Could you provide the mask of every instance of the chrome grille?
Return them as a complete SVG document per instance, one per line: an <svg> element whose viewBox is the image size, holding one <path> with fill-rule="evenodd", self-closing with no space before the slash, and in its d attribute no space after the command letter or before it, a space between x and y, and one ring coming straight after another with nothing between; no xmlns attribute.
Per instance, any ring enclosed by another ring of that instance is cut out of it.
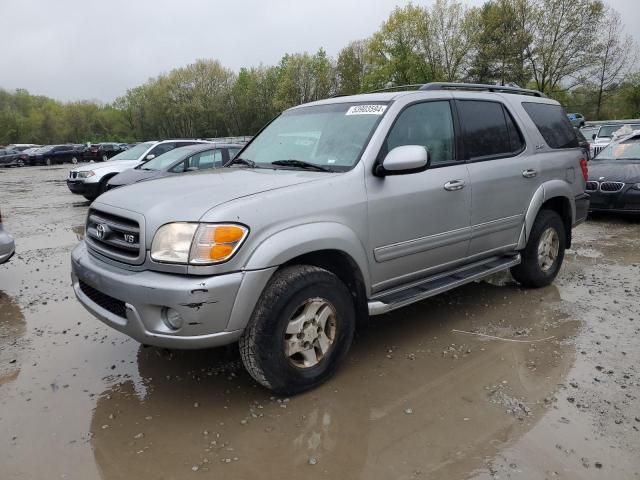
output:
<svg viewBox="0 0 640 480"><path fill-rule="evenodd" d="M69 178L72 179L76 179L78 174L77 172L71 171L69 173Z"/></svg>
<svg viewBox="0 0 640 480"><path fill-rule="evenodd" d="M132 264L143 264L145 251L141 225L137 220L95 209L90 209L87 219L85 240L90 248L101 254L119 261Z"/></svg>
<svg viewBox="0 0 640 480"><path fill-rule="evenodd" d="M603 192L618 192L622 190L625 184L621 182L601 182L600 185L600 190Z"/></svg>
<svg viewBox="0 0 640 480"><path fill-rule="evenodd" d="M588 181L586 184L586 191L592 191L590 192L596 191L598 190L598 186L599 188L598 182L594 181Z"/></svg>

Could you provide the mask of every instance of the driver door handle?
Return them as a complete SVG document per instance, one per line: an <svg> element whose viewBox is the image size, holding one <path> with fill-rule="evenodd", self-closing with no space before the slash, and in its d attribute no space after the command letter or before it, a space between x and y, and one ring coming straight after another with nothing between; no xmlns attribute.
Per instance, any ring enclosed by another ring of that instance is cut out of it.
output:
<svg viewBox="0 0 640 480"><path fill-rule="evenodd" d="M527 169L522 172L522 176L525 178L532 178L537 176L537 171L533 169Z"/></svg>
<svg viewBox="0 0 640 480"><path fill-rule="evenodd" d="M457 179L459 180L452 180L444 184L444 189L448 191L455 191L463 189L465 185L465 181Z"/></svg>

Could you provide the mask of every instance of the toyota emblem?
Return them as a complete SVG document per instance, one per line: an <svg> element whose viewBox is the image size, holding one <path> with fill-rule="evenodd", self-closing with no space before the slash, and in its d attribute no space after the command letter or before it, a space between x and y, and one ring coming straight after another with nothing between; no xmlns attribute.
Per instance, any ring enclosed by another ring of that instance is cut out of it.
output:
<svg viewBox="0 0 640 480"><path fill-rule="evenodd" d="M102 224L98 224L96 227L96 235L98 239L103 239L105 236L106 235L107 229L106 225Z"/></svg>

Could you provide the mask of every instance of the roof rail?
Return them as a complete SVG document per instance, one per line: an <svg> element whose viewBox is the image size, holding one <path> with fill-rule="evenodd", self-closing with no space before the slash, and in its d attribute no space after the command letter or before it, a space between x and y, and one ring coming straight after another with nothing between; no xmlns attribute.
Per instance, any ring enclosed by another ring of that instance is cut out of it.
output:
<svg viewBox="0 0 640 480"><path fill-rule="evenodd" d="M407 90L417 90L422 88L426 84L408 84L404 85L391 86L387 87L366 92L367 93L374 93L389 92Z"/></svg>
<svg viewBox="0 0 640 480"><path fill-rule="evenodd" d="M546 95L538 91L516 87L499 85L483 84L461 83L434 82L421 85L419 89L424 91L435 90L458 90L481 91L516 94L533 96L537 97L546 98Z"/></svg>

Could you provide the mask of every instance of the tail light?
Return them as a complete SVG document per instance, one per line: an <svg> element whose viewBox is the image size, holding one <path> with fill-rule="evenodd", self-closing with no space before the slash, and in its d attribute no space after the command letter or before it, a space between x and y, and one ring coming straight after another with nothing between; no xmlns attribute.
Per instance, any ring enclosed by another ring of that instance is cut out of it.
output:
<svg viewBox="0 0 640 480"><path fill-rule="evenodd" d="M582 158L580 161L580 166L584 180L587 181L588 179L588 164L586 159Z"/></svg>

